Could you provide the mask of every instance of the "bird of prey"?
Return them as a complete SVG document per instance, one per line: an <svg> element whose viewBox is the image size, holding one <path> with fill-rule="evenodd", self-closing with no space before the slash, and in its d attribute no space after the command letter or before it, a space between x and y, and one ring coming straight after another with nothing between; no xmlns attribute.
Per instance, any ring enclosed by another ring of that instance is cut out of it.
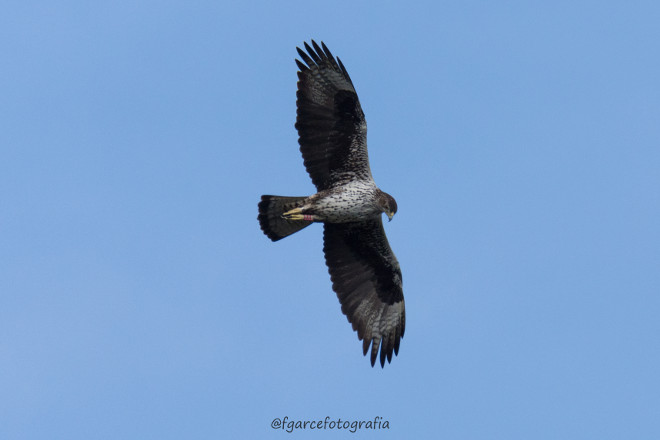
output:
<svg viewBox="0 0 660 440"><path fill-rule="evenodd" d="M306 51L296 48L302 61L295 59L298 67L297 114L296 127L305 167L318 192L310 196L292 197L263 195L258 206L259 211L258 220L263 231L272 241L277 241L317 222L324 224L324 252L333 287L341 304L341 309L362 341L364 355L371 349L371 366L375 364L380 348L380 363L383 368L386 360L391 363L393 353L397 354L405 328L405 309L400 266L388 242L383 226L381 213L385 213L390 221L397 210L395 198L377 188L371 173L368 158L366 136L367 128L365 118L350 76L339 58L334 57L323 42L320 46L312 40L312 46L304 43Z"/></svg>

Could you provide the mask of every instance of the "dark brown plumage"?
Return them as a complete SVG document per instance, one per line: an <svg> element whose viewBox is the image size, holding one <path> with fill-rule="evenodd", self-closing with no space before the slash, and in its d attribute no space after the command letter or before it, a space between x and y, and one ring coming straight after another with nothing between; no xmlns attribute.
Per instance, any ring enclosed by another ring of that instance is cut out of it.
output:
<svg viewBox="0 0 660 440"><path fill-rule="evenodd" d="M296 60L298 67L297 115L296 126L305 166L318 192L310 197L288 197L264 195L259 205L259 220L262 230L271 240L276 241L296 232L314 222L324 222L324 252L333 287L340 301L342 310L363 342L363 351L365 355L371 350L370 360L373 367L380 351L380 365L391 361L393 353L398 354L400 342L405 330L405 307L402 289L401 271L397 260L389 245L383 226L381 214L386 213L390 220L397 211L396 200L376 186L369 167L366 138L366 121L351 79L341 61L335 58L324 44L318 45L312 40L312 46L304 44L306 52L298 48L298 52L303 61Z"/></svg>

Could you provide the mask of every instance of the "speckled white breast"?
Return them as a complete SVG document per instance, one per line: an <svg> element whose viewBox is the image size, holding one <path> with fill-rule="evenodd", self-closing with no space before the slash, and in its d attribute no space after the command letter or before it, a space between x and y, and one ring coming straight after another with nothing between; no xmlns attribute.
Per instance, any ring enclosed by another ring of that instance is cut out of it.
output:
<svg viewBox="0 0 660 440"><path fill-rule="evenodd" d="M357 180L347 184L320 192L310 197L309 209L314 215L317 220L335 223L340 223L360 221L368 219L378 215L382 212L376 201L379 190L373 182Z"/></svg>

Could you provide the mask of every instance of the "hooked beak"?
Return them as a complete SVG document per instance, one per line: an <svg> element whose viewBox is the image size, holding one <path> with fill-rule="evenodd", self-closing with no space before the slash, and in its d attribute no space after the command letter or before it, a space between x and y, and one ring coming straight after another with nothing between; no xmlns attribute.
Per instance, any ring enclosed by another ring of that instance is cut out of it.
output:
<svg viewBox="0 0 660 440"><path fill-rule="evenodd" d="M392 219L394 215L394 213L389 211L385 213L388 217L388 221L389 223Z"/></svg>

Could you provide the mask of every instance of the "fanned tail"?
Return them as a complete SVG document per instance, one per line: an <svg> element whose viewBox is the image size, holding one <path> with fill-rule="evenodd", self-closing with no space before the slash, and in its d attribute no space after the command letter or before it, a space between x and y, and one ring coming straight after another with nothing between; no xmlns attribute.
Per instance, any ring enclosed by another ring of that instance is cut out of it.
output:
<svg viewBox="0 0 660 440"><path fill-rule="evenodd" d="M258 204L259 212L258 218L262 231L273 241L277 241L290 235L304 228L313 222L310 221L300 220L287 220L282 217L283 213L295 208L302 206L307 197L293 197L266 195L262 195L260 203Z"/></svg>

